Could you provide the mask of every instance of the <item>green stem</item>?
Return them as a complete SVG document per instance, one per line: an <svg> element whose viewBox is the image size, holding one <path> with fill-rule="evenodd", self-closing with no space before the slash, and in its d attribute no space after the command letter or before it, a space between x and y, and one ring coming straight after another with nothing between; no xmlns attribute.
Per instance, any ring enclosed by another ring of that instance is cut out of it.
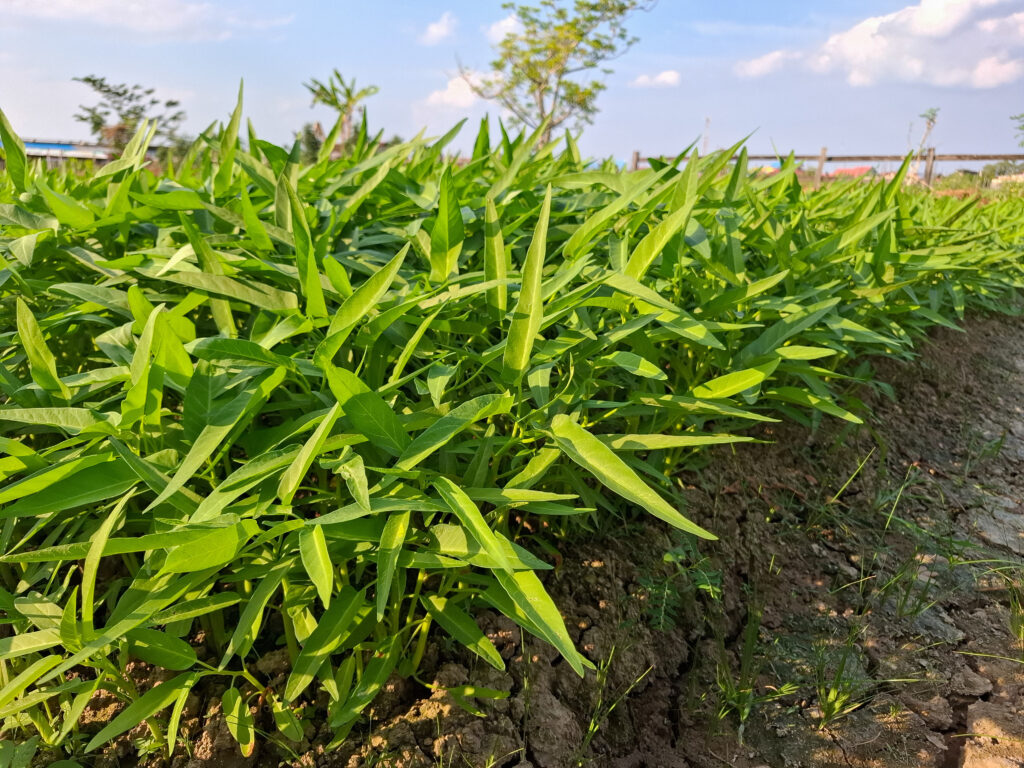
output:
<svg viewBox="0 0 1024 768"><path fill-rule="evenodd" d="M432 623L432 618L428 615L424 617L418 630L419 634L417 638L415 649L411 657L410 666L410 675L415 675L418 671L424 655L429 634L429 630Z"/></svg>
<svg viewBox="0 0 1024 768"><path fill-rule="evenodd" d="M291 661L294 662L298 655L299 649L295 633L294 622L285 605L282 605L280 611L284 629L286 644ZM288 585L284 584L285 592Z"/></svg>

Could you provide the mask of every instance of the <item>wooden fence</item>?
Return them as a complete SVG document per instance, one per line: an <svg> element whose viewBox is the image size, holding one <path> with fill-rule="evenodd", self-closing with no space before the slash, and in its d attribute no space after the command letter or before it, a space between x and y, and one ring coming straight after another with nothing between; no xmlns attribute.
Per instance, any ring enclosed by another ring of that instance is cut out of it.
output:
<svg viewBox="0 0 1024 768"><path fill-rule="evenodd" d="M985 161L1009 161L1020 162L1024 161L1024 154L937 154L933 147L928 147L918 159L925 162L924 180L926 184L931 184L934 174L935 162L956 161L964 162ZM824 173L824 167L827 162L902 162L908 155L829 155L826 147L822 147L821 151L816 155L794 155L796 160L817 161L814 180L816 185L820 184ZM749 154L747 160L776 161L785 157L775 154ZM639 169L642 163L646 163L648 158L642 158L640 151L634 151L630 166L632 171Z"/></svg>

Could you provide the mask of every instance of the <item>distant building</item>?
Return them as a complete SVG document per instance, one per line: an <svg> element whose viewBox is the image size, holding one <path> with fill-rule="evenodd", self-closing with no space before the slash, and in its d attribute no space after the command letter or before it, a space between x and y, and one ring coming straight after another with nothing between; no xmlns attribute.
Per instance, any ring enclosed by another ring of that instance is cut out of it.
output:
<svg viewBox="0 0 1024 768"><path fill-rule="evenodd" d="M999 176L992 179L991 183L991 187L995 189L1002 188L1000 187L1020 184L1024 184L1024 173Z"/></svg>
<svg viewBox="0 0 1024 768"><path fill-rule="evenodd" d="M116 152L112 147L95 144L69 141L53 141L33 139L26 139L24 142L26 154L30 159L35 158L44 158L49 166L53 167L68 159L77 159L92 160L98 163L105 163L116 156Z"/></svg>
<svg viewBox="0 0 1024 768"><path fill-rule="evenodd" d="M91 143L68 141L53 141L34 139L23 139L26 154L29 159L44 159L49 167L54 167L69 159L90 160L99 165L104 164L116 158L119 153L114 147L105 145ZM158 148L150 147L148 154L155 159ZM4 168L4 162L0 159L0 168Z"/></svg>
<svg viewBox="0 0 1024 768"><path fill-rule="evenodd" d="M875 173L873 166L867 165L834 169L828 176L835 178L856 178L868 175Z"/></svg>

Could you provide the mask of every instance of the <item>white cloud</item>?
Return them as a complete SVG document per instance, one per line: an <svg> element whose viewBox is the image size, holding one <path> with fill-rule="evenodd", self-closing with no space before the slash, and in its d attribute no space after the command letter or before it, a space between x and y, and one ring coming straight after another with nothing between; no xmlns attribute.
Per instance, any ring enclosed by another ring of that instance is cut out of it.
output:
<svg viewBox="0 0 1024 768"><path fill-rule="evenodd" d="M974 88L989 88L1011 83L1019 79L1024 73L1024 59L1004 59L993 55L978 62L971 74L970 82Z"/></svg>
<svg viewBox="0 0 1024 768"><path fill-rule="evenodd" d="M267 29L288 24L294 17L259 18L226 10L225 4L185 0L0 0L0 14L9 17L19 17L49 21L74 22L128 30L146 36L180 39L226 39L239 32Z"/></svg>
<svg viewBox="0 0 1024 768"><path fill-rule="evenodd" d="M657 88L674 87L679 85L681 81L681 77L679 72L674 70L666 70L654 75L641 74L629 84L633 87L642 88Z"/></svg>
<svg viewBox="0 0 1024 768"><path fill-rule="evenodd" d="M742 77L760 77L774 72L781 68L787 61L799 56L786 50L777 50L757 58L745 61L738 62L735 67L736 73Z"/></svg>
<svg viewBox="0 0 1024 768"><path fill-rule="evenodd" d="M983 19L977 23L980 30L990 33L997 32L1005 32L1018 37L1024 40L1024 12L1018 12L1003 17Z"/></svg>
<svg viewBox="0 0 1024 768"><path fill-rule="evenodd" d="M431 46L436 45L454 34L454 31L457 24L457 18L449 11L445 11L438 20L429 24L419 38L419 42L424 45Z"/></svg>
<svg viewBox="0 0 1024 768"><path fill-rule="evenodd" d="M863 87L886 81L897 81L949 87L989 88L1014 82L1024 76L1024 0L921 0L892 13L868 18L841 32L832 35L817 48L809 50L777 50L756 58L736 63L735 72L742 77L763 77L792 62L816 74L842 74L850 85Z"/></svg>
<svg viewBox="0 0 1024 768"><path fill-rule="evenodd" d="M427 106L432 107L466 109L474 105L479 99L470 86L469 82L460 75L449 79L444 89L437 90L430 93L425 102ZM476 73L469 73L468 77L476 84L482 82L483 77Z"/></svg>
<svg viewBox="0 0 1024 768"><path fill-rule="evenodd" d="M500 43L507 36L511 34L517 34L522 31L522 27L515 14L509 14L508 16L484 28L484 32L485 36L490 43L495 44Z"/></svg>
<svg viewBox="0 0 1024 768"><path fill-rule="evenodd" d="M431 132L444 132L451 128L453 119L466 117L472 120L481 118L488 112L493 113L497 110L504 120L509 116L494 103L481 98L474 93L469 83L459 73L448 78L444 86L430 93L426 97L412 102L410 106L413 124L426 128ZM498 81L495 73L469 70L465 74L474 85L494 84Z"/></svg>

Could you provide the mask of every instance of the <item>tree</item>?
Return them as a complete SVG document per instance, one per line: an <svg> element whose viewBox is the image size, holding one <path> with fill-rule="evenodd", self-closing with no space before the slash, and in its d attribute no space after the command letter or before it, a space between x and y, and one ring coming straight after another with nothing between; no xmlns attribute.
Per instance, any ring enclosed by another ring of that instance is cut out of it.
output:
<svg viewBox="0 0 1024 768"><path fill-rule="evenodd" d="M1024 172L1024 163L1017 163L1010 161L1005 160L987 164L982 169L980 173L981 182L983 186L990 186L993 179L1001 176L1014 175Z"/></svg>
<svg viewBox="0 0 1024 768"><path fill-rule="evenodd" d="M297 136L301 146L301 156L303 162L311 164L315 162L322 147L325 136L321 125L318 121L317 123L305 123Z"/></svg>
<svg viewBox="0 0 1024 768"><path fill-rule="evenodd" d="M917 175L920 175L920 159L924 151L927 142L937 122L937 116L940 109L932 107L926 110L918 116L925 120L925 127L916 153L916 157L918 161Z"/></svg>
<svg viewBox="0 0 1024 768"><path fill-rule="evenodd" d="M543 126L542 141L548 141L556 128L570 120L577 126L592 122L597 111L596 99L606 86L601 80L586 78L594 69L609 75L613 70L601 65L624 54L638 39L628 35L624 22L634 11L651 9L657 0L573 0L570 8L561 0L540 0L538 7L505 3L502 8L512 11L518 29L506 35L496 46L497 58L491 63L492 75L481 76L460 65L460 72L467 85L480 97L494 101L509 111L516 123L532 128Z"/></svg>
<svg viewBox="0 0 1024 768"><path fill-rule="evenodd" d="M336 68L326 83L314 79L304 85L313 97L313 105L323 104L337 111L342 121L338 142L341 146L348 146L354 135L354 116L361 102L380 91L374 84L357 90L355 78L347 83Z"/></svg>
<svg viewBox="0 0 1024 768"><path fill-rule="evenodd" d="M918 116L925 120L925 129L923 133L919 147L918 154L922 151L927 141L937 122L938 108L933 107L926 110Z"/></svg>
<svg viewBox="0 0 1024 768"><path fill-rule="evenodd" d="M1019 146L1024 147L1024 113L1011 116L1010 119L1016 123L1016 133L1019 140Z"/></svg>
<svg viewBox="0 0 1024 768"><path fill-rule="evenodd" d="M74 114L75 119L88 124L91 132L100 142L109 144L118 150L122 149L136 132L140 123L147 119L155 120L157 127L156 136L169 145L176 145L177 131L187 114L179 108L178 100L161 100L153 96L155 89L140 85L116 84L108 83L104 77L90 76L72 78L89 86L100 96L100 102L94 106L79 105L81 112Z"/></svg>

